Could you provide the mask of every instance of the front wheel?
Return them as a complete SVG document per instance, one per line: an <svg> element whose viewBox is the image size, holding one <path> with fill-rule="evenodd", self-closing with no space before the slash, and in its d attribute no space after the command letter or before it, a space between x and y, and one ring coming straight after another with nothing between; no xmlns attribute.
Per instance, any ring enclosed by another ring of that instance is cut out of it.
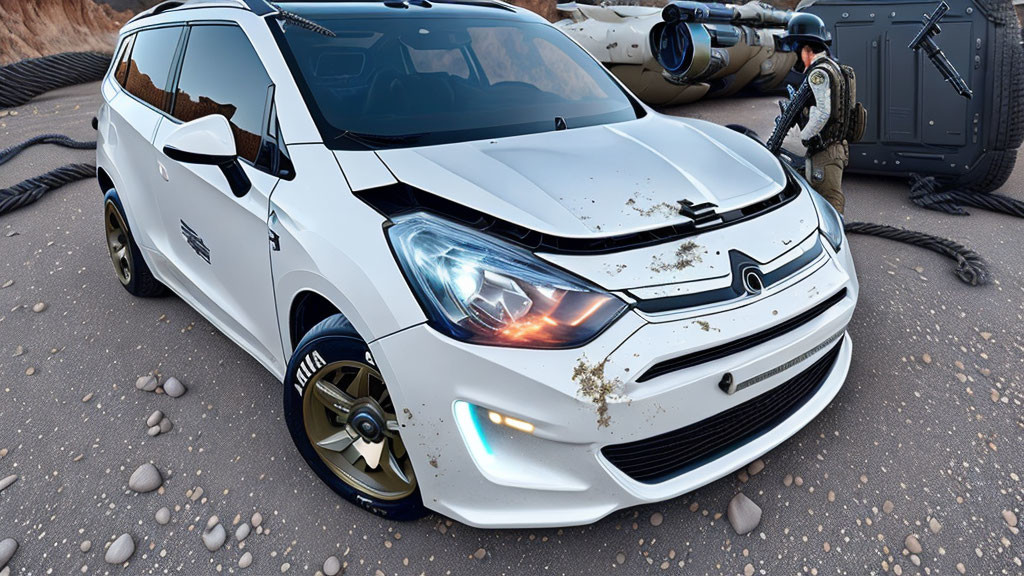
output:
<svg viewBox="0 0 1024 576"><path fill-rule="evenodd" d="M332 489L350 501L378 515L397 520L416 519L428 513L423 506L412 465L401 436L394 403L365 343L343 316L335 315L317 324L300 342L289 362L284 391L284 409L292 439L310 467Z"/></svg>

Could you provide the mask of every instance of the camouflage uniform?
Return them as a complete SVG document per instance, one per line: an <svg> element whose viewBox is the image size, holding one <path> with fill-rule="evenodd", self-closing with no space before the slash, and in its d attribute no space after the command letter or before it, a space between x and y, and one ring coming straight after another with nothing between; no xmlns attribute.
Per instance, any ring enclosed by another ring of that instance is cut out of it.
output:
<svg viewBox="0 0 1024 576"><path fill-rule="evenodd" d="M808 68L807 74L814 101L805 111L801 119L801 140L807 149L806 178L811 185L842 214L844 210L845 200L841 187L843 172L849 162L849 147L847 136L851 130L851 112L856 103L855 87L838 63L829 58L826 53L819 53Z"/></svg>

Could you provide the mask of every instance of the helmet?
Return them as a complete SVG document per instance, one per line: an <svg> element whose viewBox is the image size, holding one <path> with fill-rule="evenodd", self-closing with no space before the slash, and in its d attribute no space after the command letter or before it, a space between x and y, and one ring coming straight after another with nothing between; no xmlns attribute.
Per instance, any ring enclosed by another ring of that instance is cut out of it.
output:
<svg viewBox="0 0 1024 576"><path fill-rule="evenodd" d="M809 13L795 13L788 22L786 32L781 41L781 48L786 51L796 52L804 45L809 45L817 51L822 51L831 45L831 35L822 19L816 15Z"/></svg>

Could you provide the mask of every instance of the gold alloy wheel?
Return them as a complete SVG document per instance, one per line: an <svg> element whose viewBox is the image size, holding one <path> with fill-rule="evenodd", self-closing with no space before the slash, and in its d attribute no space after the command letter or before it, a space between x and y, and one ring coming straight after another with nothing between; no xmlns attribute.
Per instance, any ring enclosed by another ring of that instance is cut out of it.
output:
<svg viewBox="0 0 1024 576"><path fill-rule="evenodd" d="M115 271L120 282L125 286L129 285L133 276L131 246L131 241L124 221L113 202L107 202L105 209L105 229L108 248Z"/></svg>
<svg viewBox="0 0 1024 576"><path fill-rule="evenodd" d="M331 471L349 486L382 500L397 500L412 494L417 486L411 462L399 434L399 427L393 403L379 371L364 362L342 361L326 365L309 379L303 399L303 411L306 434L315 451Z"/></svg>

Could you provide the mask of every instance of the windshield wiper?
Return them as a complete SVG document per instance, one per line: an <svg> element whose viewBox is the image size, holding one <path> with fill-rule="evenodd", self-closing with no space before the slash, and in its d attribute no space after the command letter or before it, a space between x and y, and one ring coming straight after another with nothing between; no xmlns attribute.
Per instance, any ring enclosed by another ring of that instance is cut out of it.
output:
<svg viewBox="0 0 1024 576"><path fill-rule="evenodd" d="M275 3L267 2L273 7L278 10L277 16L283 19L287 23L294 25L300 28L308 30L324 36L335 38L338 37L334 32L318 23L314 21L285 10Z"/></svg>
<svg viewBox="0 0 1024 576"><path fill-rule="evenodd" d="M412 144L431 133L426 133L399 135L382 135L352 132L353 131L345 131L335 139L347 138L356 142L369 148L379 148L384 146Z"/></svg>

